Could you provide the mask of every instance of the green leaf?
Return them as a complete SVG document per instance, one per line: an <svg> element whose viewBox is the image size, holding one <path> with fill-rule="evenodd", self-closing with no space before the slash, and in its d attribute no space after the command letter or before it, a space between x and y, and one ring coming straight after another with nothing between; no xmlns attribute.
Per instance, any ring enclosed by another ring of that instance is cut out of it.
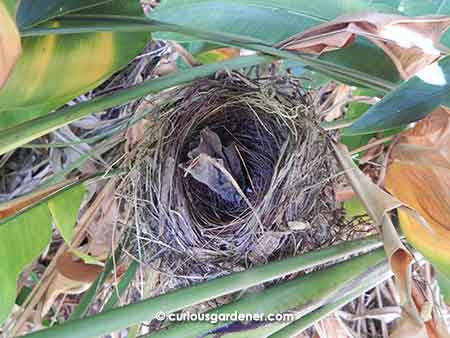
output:
<svg viewBox="0 0 450 338"><path fill-rule="evenodd" d="M134 278L136 274L136 272L140 265L138 261L133 260L129 266L127 270L121 277L116 289L113 290L111 295L107 302L101 311L106 311L110 310L114 308L119 298L128 287L131 282Z"/></svg>
<svg viewBox="0 0 450 338"><path fill-rule="evenodd" d="M370 5L367 1L359 0L336 1L332 0L309 1L305 0L283 0L279 1L271 0L229 0L225 1L213 0L182 0L180 1L165 1L150 14L150 18L161 21L195 28L205 31L231 33L259 39L270 45L277 43L295 34L344 14L354 13L378 9L377 5ZM352 45L345 49L323 54L320 59L351 68L394 82L400 81L394 65L381 49L363 38L358 38ZM177 33L159 33L154 37L185 42L190 42L200 39ZM391 8L391 12L396 12L395 8Z"/></svg>
<svg viewBox="0 0 450 338"><path fill-rule="evenodd" d="M351 252L356 253L373 246L379 241L367 240L348 242L337 246L311 252L304 255L260 266L249 270L208 281L191 287L168 292L160 296L98 314L81 320L69 321L48 330L44 330L28 335L29 338L76 338L81 337L92 338L104 335L141 322L151 320L159 312L171 313L199 303L205 301L287 275L306 268L310 268L326 262L331 262L339 257L347 257ZM346 266L344 275L350 276L349 272L366 271L371 267L385 261L384 251L380 249L372 254L366 255L355 263L351 262ZM294 295L298 296L297 300L301 302L308 297L315 296L304 291L296 284L289 283L284 289L285 298L281 299L279 306L289 305ZM321 278L321 285L325 288L326 282L336 285L330 275ZM305 276L306 283L315 284L309 280L313 277ZM299 278L297 283L301 283L303 279ZM340 273L339 277L347 278ZM293 290L299 290L294 293Z"/></svg>
<svg viewBox="0 0 450 338"><path fill-rule="evenodd" d="M347 130L347 134L364 134L376 132L403 126L408 123L417 121L424 117L440 105L450 102L450 56L446 56L438 62L433 63L399 86L383 98L380 102L373 106L357 120Z"/></svg>
<svg viewBox="0 0 450 338"><path fill-rule="evenodd" d="M51 237L51 216L46 204L41 204L0 225L0 238L2 241L0 248L0 324L7 318L13 306L16 296L16 281L21 271L37 257L42 252L49 242Z"/></svg>
<svg viewBox="0 0 450 338"><path fill-rule="evenodd" d="M37 257L48 244L51 238L53 220L66 242L71 239L78 212L85 189L82 181L77 181L57 190L48 187L49 195L30 194L28 201L25 197L19 198L19 202L14 205L14 200L0 205L0 210L12 209L16 213L0 221L0 238L3 242L0 246L0 298L0 324L6 319L14 303L16 296L16 281L21 271ZM36 200L38 196L41 200Z"/></svg>
<svg viewBox="0 0 450 338"><path fill-rule="evenodd" d="M16 0L0 1L0 20L1 24L0 33L0 89L4 86L10 76L18 58L21 52L21 40L15 21Z"/></svg>
<svg viewBox="0 0 450 338"><path fill-rule="evenodd" d="M359 198L355 197L350 199L343 202L343 207L345 211L345 217L350 220L352 218L358 216L366 215L366 211Z"/></svg>
<svg viewBox="0 0 450 338"><path fill-rule="evenodd" d="M368 135L346 136L345 135L341 137L341 142L347 146L350 151L362 146L366 144L371 139L372 135ZM353 119L357 119L370 108L369 104L361 102L351 102L349 105L344 118ZM353 96L368 96L373 97L377 95L375 91L368 89L363 88L360 88L353 90ZM343 133L345 133L346 128Z"/></svg>
<svg viewBox="0 0 450 338"><path fill-rule="evenodd" d="M254 56L250 57L243 57L236 59L210 65L201 66L184 72L179 72L175 74L155 80L150 80L126 89L120 90L113 94L101 96L89 101L80 103L74 106L66 107L48 115L42 116L5 130L0 130L0 154L4 153L50 132L60 127L77 120L92 113L126 103L149 94L154 93L173 86L183 84L208 75L222 69L237 69L257 64L271 62L275 58L268 56Z"/></svg>
<svg viewBox="0 0 450 338"><path fill-rule="evenodd" d="M16 20L19 28L26 28L51 19L60 16L83 9L100 5L100 4L108 2L113 0L21 0L17 12Z"/></svg>
<svg viewBox="0 0 450 338"><path fill-rule="evenodd" d="M75 226L80 206L84 198L86 190L85 185L79 184L81 185L76 185L69 189L65 190L48 200L47 205L51 213L55 225L66 243L70 246L72 241L74 226ZM71 247L72 253L79 257L87 264L93 264L103 266L103 263L91 256Z"/></svg>
<svg viewBox="0 0 450 338"><path fill-rule="evenodd" d="M394 135L400 132L404 128L396 128L390 129L381 133L376 133L357 135L348 135L348 127L343 129L341 139L341 143L345 144L350 151L354 150L360 147L365 145L373 138L377 136L386 137ZM345 116L346 119L352 120L356 120L364 114L372 106L366 103L354 101L349 104ZM377 96L377 92L373 90L365 88L356 88L353 92L353 96L360 96L375 97ZM359 152L353 158L359 158L364 152Z"/></svg>
<svg viewBox="0 0 450 338"><path fill-rule="evenodd" d="M56 226L66 243L71 243L73 235L73 229L76 222L80 206L86 191L84 184L76 185L72 188L64 191L50 199L47 204Z"/></svg>
<svg viewBox="0 0 450 338"><path fill-rule="evenodd" d="M0 131L37 117L45 115L76 97L96 87L113 74L128 64L145 46L150 39L150 33L146 32L135 33L102 31L101 32L59 35L30 36L22 38L22 53L6 85L0 92ZM137 1L115 0L113 2L76 13L86 28L96 21L94 12L100 17L106 15L118 15L139 17L143 18L142 12ZM51 25L57 27L64 22L64 18L51 21Z"/></svg>
<svg viewBox="0 0 450 338"><path fill-rule="evenodd" d="M438 271L437 272L437 279L440 289L442 295L444 299L444 302L448 305L450 305L450 278L445 274Z"/></svg>
<svg viewBox="0 0 450 338"><path fill-rule="evenodd" d="M357 288L359 294L383 281L389 276L389 268L383 263L380 269L375 269L375 266L385 261L385 254L380 250L373 253L352 259L343 263L316 272L310 273L256 293L250 293L236 301L207 312L211 314L235 313L259 313L263 314L276 313L282 313L308 306L309 311L315 310L322 304L321 300L332 300L333 296L346 291L351 293ZM226 330L230 322L213 323L206 321L194 322L190 321L174 325L148 336L154 338L194 338L198 337L215 338L219 332L223 338L252 337L256 338L265 337L270 333L277 331L288 323L274 323L247 329L243 326L243 331ZM367 285L368 280L366 272L376 270L378 275L373 274L369 277L372 281L371 285Z"/></svg>
<svg viewBox="0 0 450 338"><path fill-rule="evenodd" d="M450 3L446 0L432 0L428 1L418 0L405 0L401 1L399 0L395 0L398 4L398 8L400 12L406 15L413 16L417 16L426 14L428 15L432 14L447 15L450 13Z"/></svg>

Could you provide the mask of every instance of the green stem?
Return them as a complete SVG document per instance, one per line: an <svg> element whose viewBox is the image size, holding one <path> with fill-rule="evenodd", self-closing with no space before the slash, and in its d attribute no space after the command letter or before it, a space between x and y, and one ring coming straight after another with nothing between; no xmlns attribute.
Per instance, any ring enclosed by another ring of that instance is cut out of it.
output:
<svg viewBox="0 0 450 338"><path fill-rule="evenodd" d="M311 252L304 255L256 267L248 270L212 280L186 288L175 290L157 297L98 314L81 320L68 321L58 326L27 335L28 338L92 338L104 335L114 331L129 327L141 322L153 319L158 312L172 313L193 305L260 284L274 279L283 277L298 271L311 268L348 257L354 254L380 246L380 240L373 238L348 242L321 250Z"/></svg>

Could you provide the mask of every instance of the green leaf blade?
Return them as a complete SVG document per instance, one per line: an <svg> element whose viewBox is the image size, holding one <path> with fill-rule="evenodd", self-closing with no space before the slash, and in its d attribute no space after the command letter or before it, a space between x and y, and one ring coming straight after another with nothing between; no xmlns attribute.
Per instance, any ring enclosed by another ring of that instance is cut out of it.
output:
<svg viewBox="0 0 450 338"><path fill-rule="evenodd" d="M49 242L51 237L51 215L46 205L41 204L0 225L0 238L2 242L0 246L0 324L6 319L13 306L16 296L16 281L21 271L37 257L42 252Z"/></svg>
<svg viewBox="0 0 450 338"><path fill-rule="evenodd" d="M236 0L227 1L211 0L183 0L172 2L164 2L151 13L150 18L156 20L212 32L220 32L258 39L269 45L273 45L311 27L318 25L342 15L372 10L376 10L379 6L369 4L365 1L354 0L340 1L321 0L317 3L304 0L297 1L285 0L280 1L266 0L259 1L251 0L240 1ZM346 48L321 55L319 59L358 70L393 82L399 82L399 75L390 59L386 57L382 50L364 38L357 38L353 44ZM177 33L160 32L155 34L156 38L188 42L199 41L199 38ZM396 8L391 8L391 12L396 12Z"/></svg>
<svg viewBox="0 0 450 338"><path fill-rule="evenodd" d="M56 226L66 243L70 244L72 240L74 226L76 222L80 207L86 191L84 184L78 184L56 195L47 202L47 205Z"/></svg>
<svg viewBox="0 0 450 338"><path fill-rule="evenodd" d="M24 28L33 26L37 24L66 14L71 12L75 12L85 8L94 7L112 0L21 0L18 7L16 20L19 28Z"/></svg>
<svg viewBox="0 0 450 338"><path fill-rule="evenodd" d="M122 32L102 31L98 32L94 31L75 34L48 34L41 36L30 36L22 38L22 53L8 81L0 92L0 130L4 130L37 117L43 116L65 104L76 97L93 89L102 83L117 71L125 67L146 46L152 35L148 32ZM145 19L137 1L114 0L103 5L77 12L80 21L84 20L84 27L88 27L97 17L100 21L103 16L120 14ZM48 23L55 27L60 26L64 20L64 16L60 19L54 20Z"/></svg>
<svg viewBox="0 0 450 338"><path fill-rule="evenodd" d="M364 134L382 131L403 126L409 123L417 121L421 119L430 113L441 104L447 104L450 100L450 56L446 56L438 62L432 64L421 71L410 79L403 83L383 98L380 102L373 106L347 129L346 135Z"/></svg>

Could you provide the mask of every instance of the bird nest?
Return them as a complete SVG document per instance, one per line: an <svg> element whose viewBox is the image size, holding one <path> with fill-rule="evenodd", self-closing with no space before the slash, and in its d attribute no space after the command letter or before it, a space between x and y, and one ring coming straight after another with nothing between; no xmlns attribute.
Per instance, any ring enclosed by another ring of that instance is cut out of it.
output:
<svg viewBox="0 0 450 338"><path fill-rule="evenodd" d="M158 269L188 281L215 277L231 271L241 270L251 265L298 254L322 246L330 240L339 217L334 196L336 168L329 137L318 125L319 118L312 106L312 97L290 80L250 80L236 72L214 78L201 79L193 84L164 92L153 99L154 109L152 116L156 115L132 159L126 164L133 169L124 180L121 194L132 207L132 227L137 239L134 244L143 262L158 264Z"/></svg>

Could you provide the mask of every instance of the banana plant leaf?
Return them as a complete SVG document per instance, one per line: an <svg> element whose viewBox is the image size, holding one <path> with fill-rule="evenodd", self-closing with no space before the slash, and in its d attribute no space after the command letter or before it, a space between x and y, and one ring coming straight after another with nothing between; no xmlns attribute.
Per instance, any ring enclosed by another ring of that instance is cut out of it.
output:
<svg viewBox="0 0 450 338"><path fill-rule="evenodd" d="M38 0L21 0L19 3L16 19L17 25L20 29L30 27L53 18L59 17L66 14L79 11L83 9L94 7L110 1L112 0L50 0L46 1Z"/></svg>
<svg viewBox="0 0 450 338"><path fill-rule="evenodd" d="M68 102L74 98L96 87L113 74L127 65L145 46L152 36L147 32L134 33L120 32L104 32L98 32L62 35L53 34L41 36L22 37L22 54L5 86L0 92L0 131L34 118L44 115ZM95 16L116 15L143 17L142 10L138 2L121 0L114 0L102 5L96 6L92 9L88 8L74 13L70 2L66 2L66 9L71 11L68 15L78 15L78 20L85 20L88 25L96 21ZM33 5L28 2L19 7L18 17L23 18L24 22L34 22L43 20L41 16L32 14L38 12L40 7L47 14L49 18L53 18L56 14L44 6L37 6L48 1L33 1ZM33 9L31 18L25 20L26 16L24 12L30 5ZM59 26L64 17L51 20L52 25Z"/></svg>
<svg viewBox="0 0 450 338"><path fill-rule="evenodd" d="M39 256L50 241L52 232L52 223L53 221L63 237L69 244L72 238L73 230L85 191L82 181L72 180L36 192L5 203L0 204L0 237L4 243L0 246L0 300L0 324L6 320L13 306L16 295L16 281L23 269Z"/></svg>
<svg viewBox="0 0 450 338"><path fill-rule="evenodd" d="M202 30L236 34L256 38L272 45L281 41L297 33L342 15L372 10L379 10L396 13L397 9L392 6L379 5L359 0L340 1L322 0L313 2L304 0L295 1L287 0L264 0L260 1L252 0L229 0L225 1L215 0L176 0L174 1L162 1L161 5L151 13L150 18L164 22L177 24ZM359 38L352 45L344 49L324 54L320 58L327 61L348 67L393 82L399 82L398 73L391 61L386 57L382 50L363 38ZM154 38L174 40L182 42L190 42L198 40L189 36L177 33L157 33Z"/></svg>

